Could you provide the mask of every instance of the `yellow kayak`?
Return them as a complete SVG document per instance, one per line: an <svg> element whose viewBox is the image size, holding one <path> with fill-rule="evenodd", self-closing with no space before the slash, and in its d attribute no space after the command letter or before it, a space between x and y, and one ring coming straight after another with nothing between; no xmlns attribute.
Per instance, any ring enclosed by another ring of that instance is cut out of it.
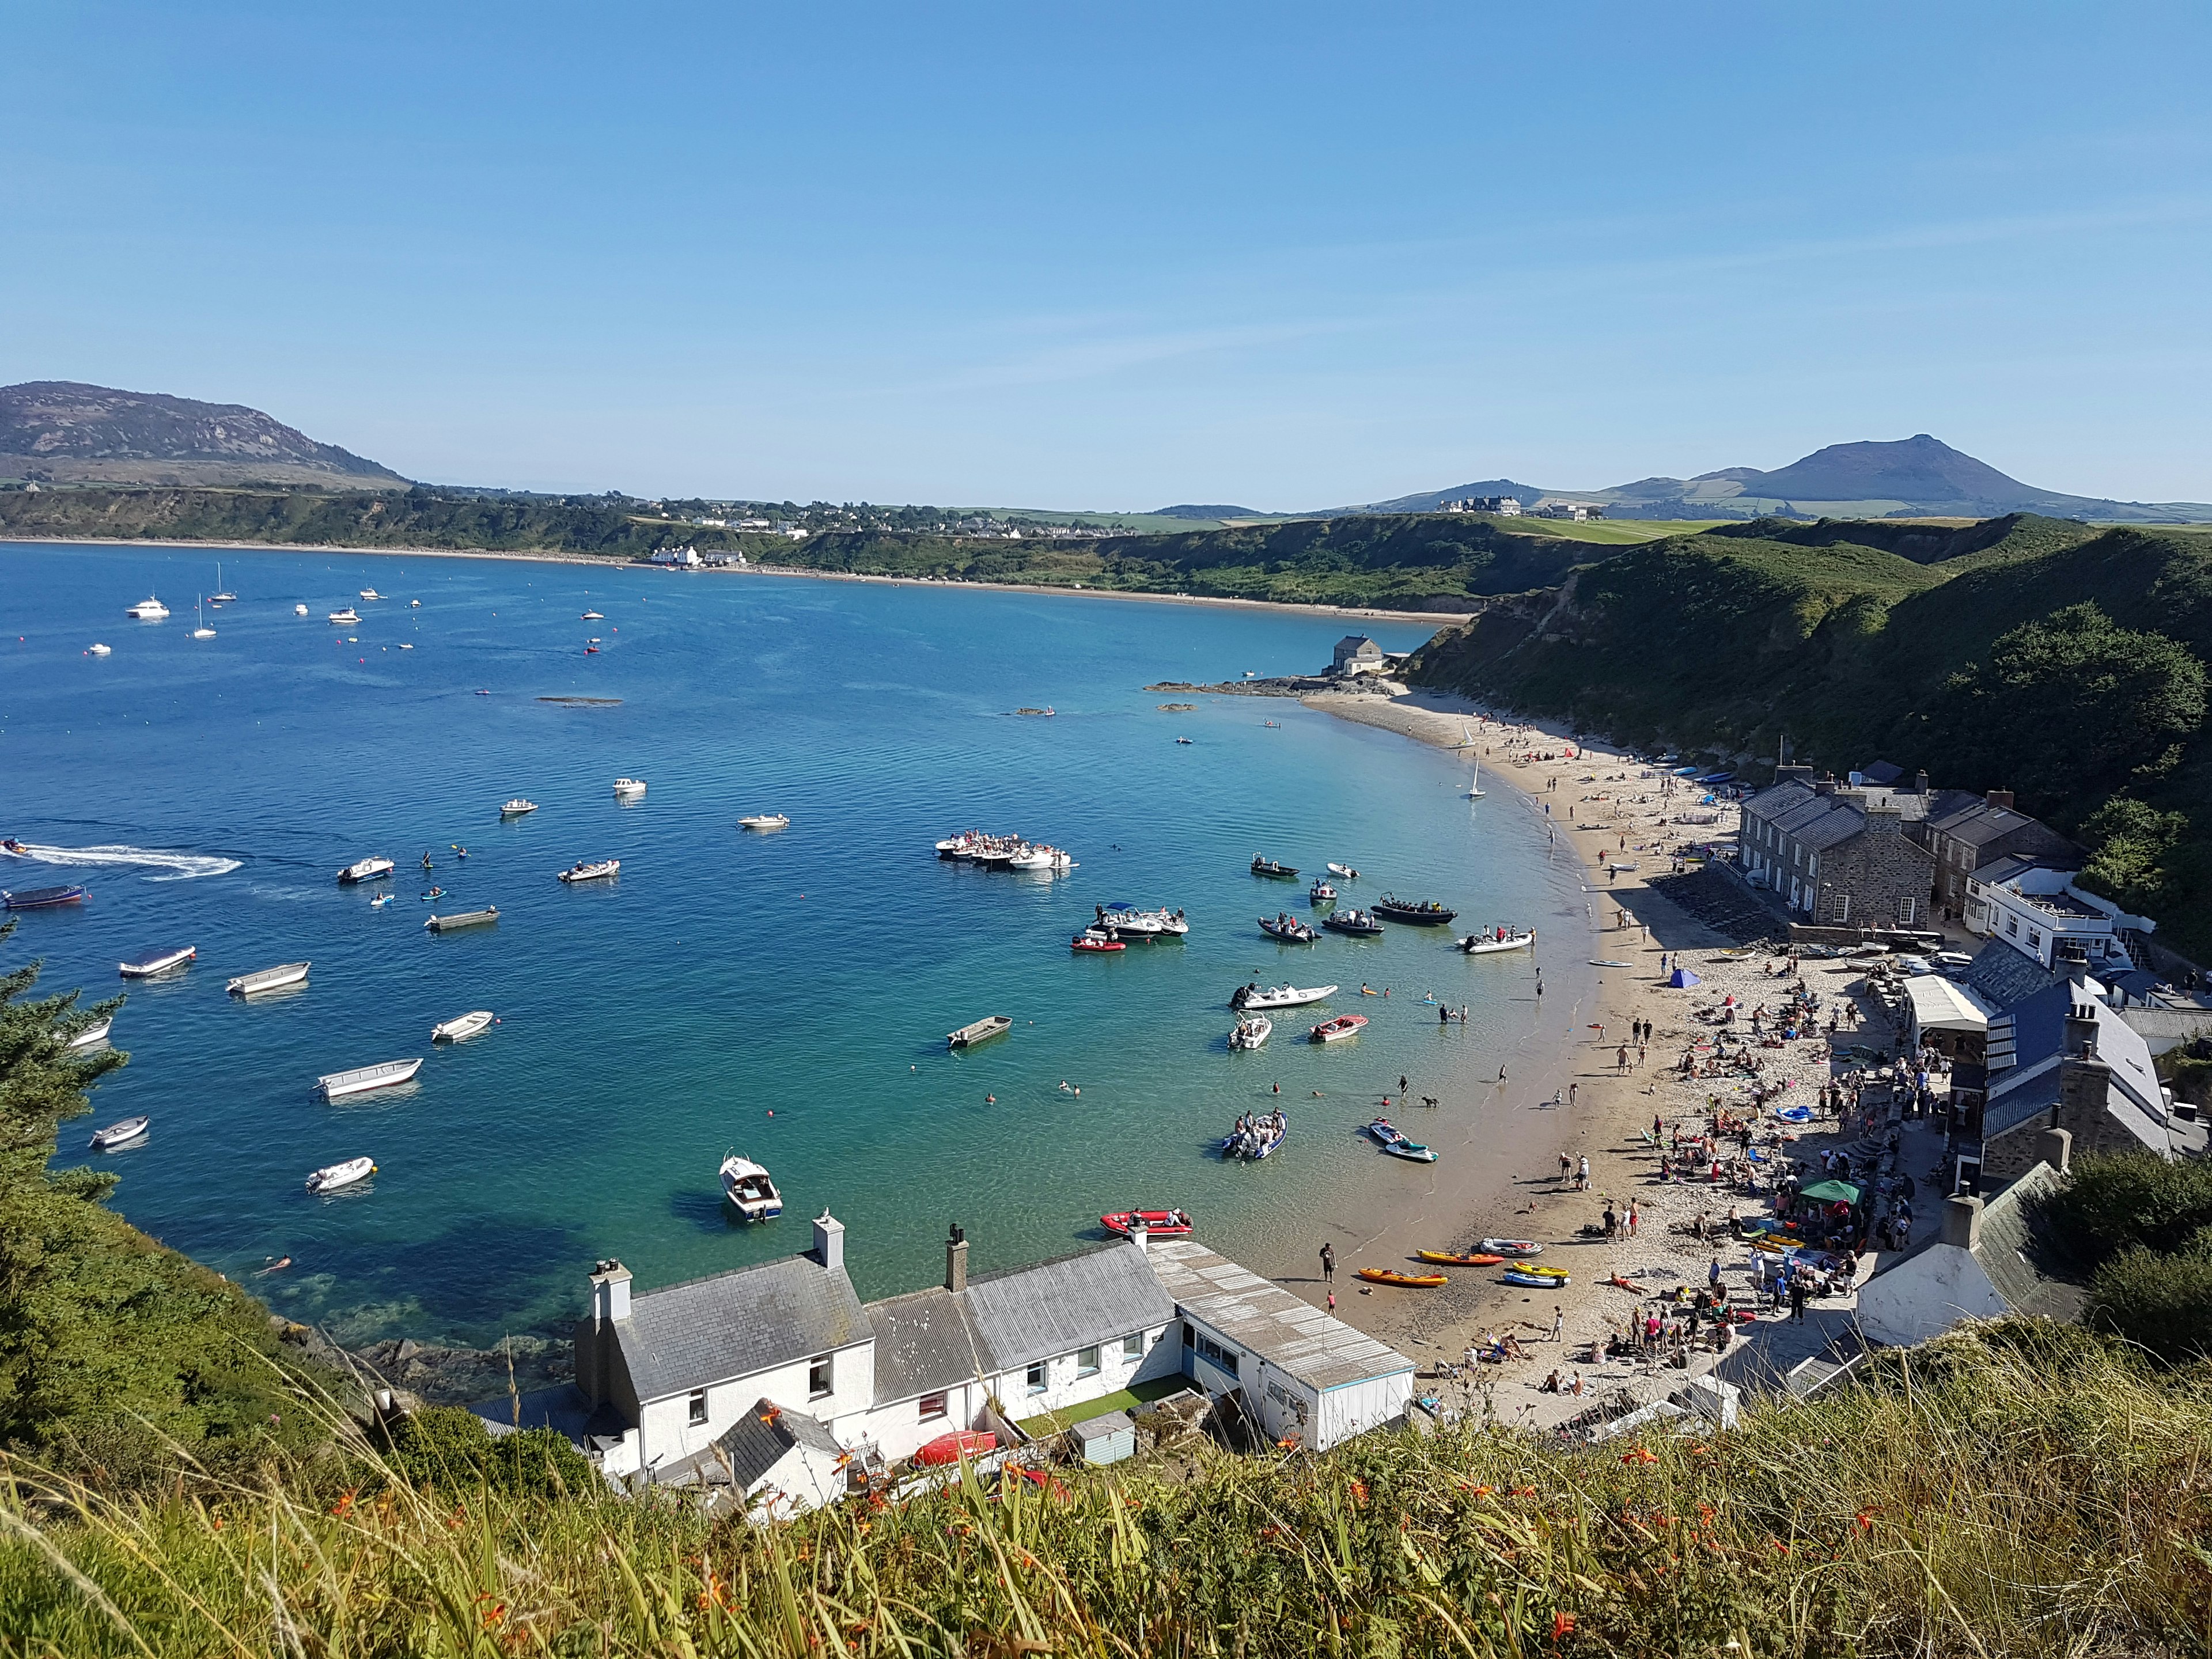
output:
<svg viewBox="0 0 2212 1659"><path fill-rule="evenodd" d="M1369 1267L1358 1270L1357 1277L1370 1282L1412 1288L1433 1288L1443 1286L1449 1283L1448 1276L1441 1273L1410 1274L1387 1269Z"/></svg>

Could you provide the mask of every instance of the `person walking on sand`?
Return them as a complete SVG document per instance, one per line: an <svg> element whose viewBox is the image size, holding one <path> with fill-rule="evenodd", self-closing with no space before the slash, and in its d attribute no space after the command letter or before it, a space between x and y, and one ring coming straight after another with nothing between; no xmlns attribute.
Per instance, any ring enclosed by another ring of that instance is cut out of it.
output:
<svg viewBox="0 0 2212 1659"><path fill-rule="evenodd" d="M1325 1285L1333 1285L1335 1261L1335 1255L1331 1243L1325 1242L1319 1251L1319 1257L1323 1273ZM1332 1294L1331 1306L1334 1305Z"/></svg>
<svg viewBox="0 0 2212 1659"><path fill-rule="evenodd" d="M1571 1082L1568 1090L1567 1105L1571 1109L1576 1105L1578 1094L1578 1082Z"/></svg>
<svg viewBox="0 0 2212 1659"><path fill-rule="evenodd" d="M1588 1191L1591 1177L1590 1166L1586 1154L1579 1158L1577 1173L1577 1186L1579 1190Z"/></svg>
<svg viewBox="0 0 2212 1659"><path fill-rule="evenodd" d="M1563 1342L1564 1318L1563 1308L1559 1304L1555 1304L1553 1319L1551 1332L1551 1340L1556 1343Z"/></svg>

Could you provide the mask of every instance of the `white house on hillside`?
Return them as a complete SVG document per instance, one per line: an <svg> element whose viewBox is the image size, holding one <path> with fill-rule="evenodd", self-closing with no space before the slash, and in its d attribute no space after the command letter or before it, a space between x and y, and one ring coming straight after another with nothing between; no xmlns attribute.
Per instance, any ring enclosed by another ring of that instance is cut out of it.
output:
<svg viewBox="0 0 2212 1659"><path fill-rule="evenodd" d="M2130 931L2147 934L2155 930L2155 921L2124 913L2114 902L2076 887L2074 871L2045 867L2025 859L2004 858L1967 877L1965 920L1969 931L2002 940L2046 968L2080 965L2100 975L2124 972L2135 965L2120 933Z"/></svg>

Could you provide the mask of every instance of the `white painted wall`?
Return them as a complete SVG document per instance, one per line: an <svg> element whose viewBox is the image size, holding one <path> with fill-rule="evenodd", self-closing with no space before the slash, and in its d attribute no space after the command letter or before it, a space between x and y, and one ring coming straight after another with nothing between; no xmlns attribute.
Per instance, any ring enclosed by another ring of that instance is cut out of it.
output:
<svg viewBox="0 0 2212 1659"><path fill-rule="evenodd" d="M819 1400L810 1399L808 1359L708 1386L706 1423L690 1423L688 1391L641 1403L639 1417L641 1467L656 1468L705 1449L764 1397L781 1407L813 1416L839 1433L841 1420L866 1413L872 1401L873 1381L873 1337L833 1353L830 1395Z"/></svg>
<svg viewBox="0 0 2212 1659"><path fill-rule="evenodd" d="M1915 1345L1947 1331L1965 1318L1996 1318L2008 1310L2004 1301L1968 1249L1938 1242L1887 1271L1875 1273L1859 1291L1857 1317L1861 1328L1875 1340L1891 1346Z"/></svg>
<svg viewBox="0 0 2212 1659"><path fill-rule="evenodd" d="M748 1512L756 1522L787 1520L798 1514L841 1502L845 1492L845 1477L835 1455L796 1445L746 1492L747 1498L758 1499Z"/></svg>
<svg viewBox="0 0 2212 1659"><path fill-rule="evenodd" d="M1389 1376L1370 1378L1328 1390L1321 1398L1319 1436L1310 1437L1307 1443L1315 1450L1325 1450L1358 1435L1388 1423L1405 1412L1412 1397L1413 1378L1409 1370Z"/></svg>

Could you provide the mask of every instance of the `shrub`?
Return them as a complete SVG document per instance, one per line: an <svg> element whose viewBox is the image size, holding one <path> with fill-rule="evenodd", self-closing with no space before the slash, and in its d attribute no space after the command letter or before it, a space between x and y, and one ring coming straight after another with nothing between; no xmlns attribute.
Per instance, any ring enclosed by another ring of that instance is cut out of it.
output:
<svg viewBox="0 0 2212 1659"><path fill-rule="evenodd" d="M481 1419L458 1407L428 1407L398 1420L390 1433L390 1462L394 1470L413 1483L454 1488L489 1488L512 1496L551 1498L591 1492L605 1485L586 1460L556 1431L540 1428L495 1437Z"/></svg>
<svg viewBox="0 0 2212 1659"><path fill-rule="evenodd" d="M2045 1212L2061 1243L2087 1265L2099 1264L2134 1245L2167 1254L2185 1248L2200 1231L2212 1224L2212 1164L2195 1160L2168 1163L2146 1152L2086 1157L2075 1165L2066 1185L2047 1202Z"/></svg>
<svg viewBox="0 0 2212 1659"><path fill-rule="evenodd" d="M2108 1261L2096 1273L2092 1285L2091 1318L2095 1324L2139 1345L2171 1364L2212 1358L2212 1230L2208 1230L2188 1249L2168 1255L2136 1245Z"/></svg>

